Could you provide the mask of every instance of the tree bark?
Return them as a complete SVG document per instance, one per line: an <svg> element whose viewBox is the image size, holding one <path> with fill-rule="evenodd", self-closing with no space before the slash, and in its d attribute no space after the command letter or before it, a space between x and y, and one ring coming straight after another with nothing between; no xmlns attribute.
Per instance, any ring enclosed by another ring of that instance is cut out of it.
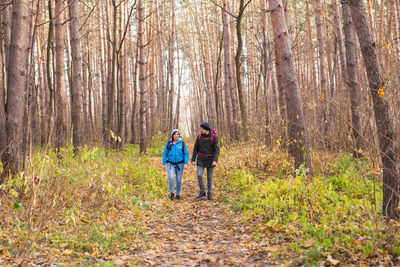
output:
<svg viewBox="0 0 400 267"><path fill-rule="evenodd" d="M336 36L337 34L337 42L340 60L341 74L343 84L344 82L345 84L347 80L346 59L345 54L343 46L343 39L340 24L341 26L340 12L338 0L333 0L334 17Z"/></svg>
<svg viewBox="0 0 400 267"><path fill-rule="evenodd" d="M359 105L360 105L360 91L357 74L357 67L358 63L357 56L356 37L355 32L348 1L346 0L342 0L343 27L345 38L346 53L347 71L347 77L346 82L348 87L350 91L351 111L352 125L352 132L355 144L353 152L356 157L361 157L360 150L362 147L362 142Z"/></svg>
<svg viewBox="0 0 400 267"><path fill-rule="evenodd" d="M281 78L283 87L285 91L287 106L288 124L289 144L289 148L294 156L296 169L300 167L303 163L312 173L307 132L305 126L299 87L293 59L289 37L289 33L286 24L286 20L282 2L281 0L269 0L271 18L274 34L274 38L276 47L277 55L280 60L280 66L278 71L282 72Z"/></svg>
<svg viewBox="0 0 400 267"><path fill-rule="evenodd" d="M100 19L101 16L98 16L98 22L100 26L98 27L99 35L99 50L98 54L99 54L100 65L101 81L102 103L101 107L102 113L101 111L102 117L102 138L103 142L106 142L109 133L107 133L107 116L108 112L107 111L108 103L107 98L108 100L107 89L107 74L104 61L105 56L106 58L106 54L105 49L106 51L105 45L103 41L104 35L104 29ZM104 13L102 11L104 10L100 4L100 14Z"/></svg>
<svg viewBox="0 0 400 267"><path fill-rule="evenodd" d="M47 84L47 88L49 91L49 102L47 120L48 118L47 127L50 128L46 131L49 133L48 139L45 140L46 143L49 142L51 143L53 139L50 135L52 133L52 129L54 120L54 109L55 103L54 105L55 100L54 87L52 71L54 68L54 63L53 61L54 57L53 50L54 23L52 1L48 0L48 7L49 21L48 34L46 52L46 64Z"/></svg>
<svg viewBox="0 0 400 267"><path fill-rule="evenodd" d="M144 72L146 67L144 45L143 43L144 29L143 25L145 20L144 15L144 9L143 0L138 0L138 38L137 43L138 41L139 55L139 77L140 99L140 103L139 126L139 145L141 154L146 152L145 126L146 108L146 87L145 74Z"/></svg>
<svg viewBox="0 0 400 267"><path fill-rule="evenodd" d="M63 12L65 5L63 0L56 0L55 5L55 13L56 21L55 26L56 30L55 34L56 40L55 39L56 45L56 87L56 147L59 149L65 146L67 142L67 98L65 82L65 74L64 51L65 47L64 43L65 39L64 27L63 25L64 21L64 17Z"/></svg>
<svg viewBox="0 0 400 267"><path fill-rule="evenodd" d="M170 27L169 46L169 56L168 75L170 83L169 84L168 110L169 125L169 129L173 128L174 114L173 103L173 99L175 88L174 72L175 62L175 52L176 32L175 34L176 29L175 6L175 0L171 0L171 23Z"/></svg>
<svg viewBox="0 0 400 267"><path fill-rule="evenodd" d="M323 143L329 147L327 136L328 128L328 121L327 114L328 106L327 83L327 77L325 67L326 69L325 58L325 51L323 35L323 23L321 15L321 0L315 0L315 20L317 35L318 47L320 67L319 70L320 76L319 74L320 86L320 99L322 115L322 129Z"/></svg>
<svg viewBox="0 0 400 267"><path fill-rule="evenodd" d="M23 119L25 103L25 90L28 70L27 59L29 54L30 38L30 28L31 16L30 1L26 0L17 0L13 2L12 13L12 20L10 46L7 79L7 102L6 106L7 116L6 124L7 144L7 149L5 154L2 158L3 166L3 175L16 175L23 170L23 153L22 149L23 145Z"/></svg>
<svg viewBox="0 0 400 267"><path fill-rule="evenodd" d="M381 75L381 71L379 67L376 44L370 29L363 4L362 0L349 0L353 22L355 26L369 82L370 92L373 104L374 114L378 135L379 145L383 168L383 214L389 218L394 219L398 219L399 189L399 153L397 141L393 128L393 120L390 114L388 101L383 94L385 87L385 83Z"/></svg>
<svg viewBox="0 0 400 267"><path fill-rule="evenodd" d="M73 79L71 92L72 98L72 108L71 115L72 113L73 135L73 144L76 149L83 145L83 119L82 114L83 110L82 103L82 70L80 48L79 20L79 11L78 0L70 0L70 17L71 21L70 26L71 41L70 39L72 62L72 79Z"/></svg>
<svg viewBox="0 0 400 267"><path fill-rule="evenodd" d="M12 5L10 2L6 7L2 9L2 25L3 31L1 34L1 38L4 44L4 50L2 45L1 48L1 70L0 74L2 79L1 78L0 91L0 159L2 159L2 154L6 149L7 140L6 129L6 112L5 108L6 102L5 103L6 95L7 72L9 49L10 44L11 28L11 13ZM0 4L6 4L7 1L3 0ZM0 186L2 183L0 175Z"/></svg>
<svg viewBox="0 0 400 267"><path fill-rule="evenodd" d="M237 88L238 92L240 109L241 113L242 120L242 124L244 139L248 140L249 137L248 132L248 124L247 109L245 93L243 90L241 78L241 66L242 62L241 60L243 47L243 43L241 31L241 26L245 5L244 0L240 0L239 12L236 18L236 27L237 41L238 43L235 57L236 77Z"/></svg>
<svg viewBox="0 0 400 267"><path fill-rule="evenodd" d="M235 136L233 125L234 125L233 120L233 114L236 113L231 104L231 94L234 90L233 73L231 60L230 39L229 16L226 10L227 8L227 0L223 0L223 5L224 9L222 13L223 23L223 31L224 53L224 85L225 99L226 121L227 133L228 131L231 137Z"/></svg>
<svg viewBox="0 0 400 267"><path fill-rule="evenodd" d="M132 133L131 144L135 144L137 139L136 137L137 133L136 128L136 124L137 118L136 120L137 114L136 115L137 105L137 77L139 57L139 45L138 43L135 52L135 59L134 57L135 64L134 64L132 77L133 81L133 96L131 124L131 131Z"/></svg>
<svg viewBox="0 0 400 267"><path fill-rule="evenodd" d="M265 93L266 93L268 89L268 80L269 82L268 74L269 60L270 50L270 46L268 33L267 22L266 9L265 0L260 0L261 19L262 37L262 56L263 70L262 74L263 74L264 89ZM269 109L267 95L265 94L265 110L266 114L265 115L265 141L266 145L270 146L272 141L271 138L270 126L269 113Z"/></svg>

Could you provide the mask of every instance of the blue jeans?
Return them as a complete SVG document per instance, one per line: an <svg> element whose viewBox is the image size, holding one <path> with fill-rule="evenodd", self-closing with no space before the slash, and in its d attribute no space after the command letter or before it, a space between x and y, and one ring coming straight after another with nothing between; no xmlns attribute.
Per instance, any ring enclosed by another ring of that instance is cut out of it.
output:
<svg viewBox="0 0 400 267"><path fill-rule="evenodd" d="M200 192L204 192L205 194L205 188L203 179L203 175L204 169L206 167L201 166L197 166L197 175ZM212 194L212 190L213 174L214 168L212 167L207 167L207 192L210 194Z"/></svg>
<svg viewBox="0 0 400 267"><path fill-rule="evenodd" d="M181 163L176 165L169 163L167 163L167 168L169 179L169 185L170 191L173 195L175 192L175 187L174 183L176 179L176 195L180 195L182 186L182 178L184 167L184 163Z"/></svg>

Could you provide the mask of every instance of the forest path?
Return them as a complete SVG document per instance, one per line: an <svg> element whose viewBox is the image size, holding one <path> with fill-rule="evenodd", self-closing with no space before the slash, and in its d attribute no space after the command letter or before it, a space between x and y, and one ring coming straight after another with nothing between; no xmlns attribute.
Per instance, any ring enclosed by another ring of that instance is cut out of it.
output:
<svg viewBox="0 0 400 267"><path fill-rule="evenodd" d="M182 199L164 202L164 212L154 215L152 219L146 222L143 230L146 234L148 246L136 250L131 254L137 263L148 266L169 266L173 265L188 266L207 266L211 265L222 266L230 265L243 266L279 266L283 263L283 258L276 258L276 253L283 244L274 243L273 238L256 238L251 230L257 226L245 222L242 213L233 211L219 199L218 192L210 202L206 197L198 201L195 197L198 193L198 187L196 173L196 167L189 165L184 170L182 186ZM159 165L165 175L165 183L169 180L164 166L160 166L161 158L152 158L151 161L155 166ZM274 242L282 242L278 240Z"/></svg>

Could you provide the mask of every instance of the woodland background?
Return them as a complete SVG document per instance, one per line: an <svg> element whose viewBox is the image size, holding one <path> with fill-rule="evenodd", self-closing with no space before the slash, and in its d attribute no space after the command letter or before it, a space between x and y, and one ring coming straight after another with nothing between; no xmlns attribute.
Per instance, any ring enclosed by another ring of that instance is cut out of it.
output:
<svg viewBox="0 0 400 267"><path fill-rule="evenodd" d="M49 204L52 194L62 195L60 189L66 184L56 184L70 175L70 168L81 168L100 159L115 167L109 160L113 157L136 156L141 167L132 162L123 167L138 170L154 163L146 158L158 156L169 131L174 128L182 129L185 136L196 136L201 122L207 121L218 130L226 153L226 162L231 162L220 175L225 177L230 169L251 169L252 175L284 177L299 178L305 187L315 176L336 177L327 165L337 163L337 171L345 172L355 163L354 177L368 177L367 193L374 192L368 215L381 223L398 218L399 141L400 16L400 0L311 0L307 1L257 0L187 0L124 0L88 1L38 0L2 0L1 5L0 143L2 174L0 180L3 203L10 203L14 210L8 212L17 214L23 207L24 213L18 221L24 220L30 248L42 224L37 209L47 207L49 212L78 200L83 192ZM98 189L110 192L114 190L146 195L144 188L121 189L103 176ZM394 228L384 230L393 240L377 237L372 243L386 239L393 260L399 254L398 238L391 234ZM95 190L94 174L82 173L73 178L88 184L88 190ZM155 195L161 195L160 174L150 170L155 179L148 185ZM238 192L247 192L241 179L251 186L255 182L243 173L237 180ZM251 207L242 206L259 212L257 216L270 216L258 203ZM5 225L21 230L14 215ZM81 207L64 211L70 223L72 216ZM60 172L44 176L48 167ZM9 240L3 242L4 249L15 243ZM350 184L341 180L341 191ZM237 198L245 202L250 195ZM122 172L117 175L139 176ZM244 150L238 154L235 147ZM247 151L258 151L255 155Z"/></svg>

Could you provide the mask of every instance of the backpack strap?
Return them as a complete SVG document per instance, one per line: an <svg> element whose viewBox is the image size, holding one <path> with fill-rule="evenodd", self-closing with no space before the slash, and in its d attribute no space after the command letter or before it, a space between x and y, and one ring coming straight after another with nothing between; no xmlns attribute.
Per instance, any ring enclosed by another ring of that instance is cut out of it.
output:
<svg viewBox="0 0 400 267"><path fill-rule="evenodd" d="M201 138L202 135L201 134L198 136L198 140L202 139L205 140L212 140L214 143L215 141L214 135L215 136L214 132L211 132L210 137L206 138Z"/></svg>
<svg viewBox="0 0 400 267"><path fill-rule="evenodd" d="M167 149L168 153L170 152L172 147L172 143L171 140L169 140L167 145Z"/></svg>
<svg viewBox="0 0 400 267"><path fill-rule="evenodd" d="M170 139L168 142L167 149L168 153L171 151L172 147L172 142ZM182 153L184 156L184 147L185 143L182 139Z"/></svg>

